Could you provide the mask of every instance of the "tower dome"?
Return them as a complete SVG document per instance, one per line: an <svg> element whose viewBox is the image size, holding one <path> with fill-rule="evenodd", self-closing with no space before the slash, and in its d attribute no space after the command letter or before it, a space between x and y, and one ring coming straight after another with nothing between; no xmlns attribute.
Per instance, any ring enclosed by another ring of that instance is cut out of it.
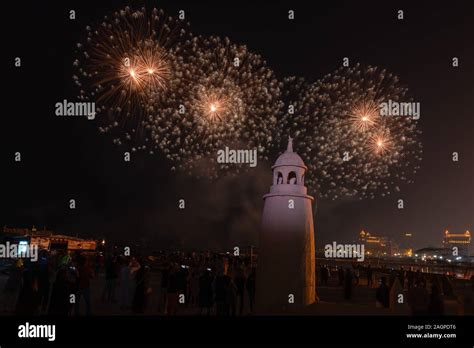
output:
<svg viewBox="0 0 474 348"><path fill-rule="evenodd" d="M288 143L286 151L279 156L276 161L273 167L271 168L273 169L279 166L294 166L303 168L306 170L307 168L304 163L300 156L297 153L293 152L293 140L290 136L288 142Z"/></svg>
<svg viewBox="0 0 474 348"><path fill-rule="evenodd" d="M286 192L289 190L297 191L302 194L307 194L304 184L304 176L307 168L299 155L293 151L293 139L289 136L287 150L280 155L272 167L273 173L273 185L271 189L271 193ZM291 185L293 187L284 187L287 185Z"/></svg>

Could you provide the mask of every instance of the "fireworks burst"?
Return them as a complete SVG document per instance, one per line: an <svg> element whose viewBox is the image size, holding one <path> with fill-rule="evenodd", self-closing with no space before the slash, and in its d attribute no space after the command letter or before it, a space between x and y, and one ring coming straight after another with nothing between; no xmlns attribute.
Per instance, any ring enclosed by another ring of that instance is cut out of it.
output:
<svg viewBox="0 0 474 348"><path fill-rule="evenodd" d="M277 127L277 117L281 112L280 84L260 56L249 51L246 46L231 43L229 39L223 39L216 37L195 37L176 47L173 53L178 58L171 67L178 77L172 94L167 94L167 99L155 103L149 110L149 116L143 124L148 131L149 144L141 147L152 152L161 151L176 167L199 172L198 176L215 177L223 173L237 173L244 167L233 164L217 163L217 151L226 147L240 149L257 149L259 159L268 159L270 148L274 146L273 135Z"/></svg>
<svg viewBox="0 0 474 348"><path fill-rule="evenodd" d="M402 183L411 183L413 175L418 170L422 152L419 140L420 132L416 126L416 120L409 117L380 117L379 105L390 100L400 102L409 101L406 88L401 86L397 77L376 67L364 68L357 64L354 68L342 68L311 84L296 78L288 78L285 82L286 89L285 96L292 111L286 114L281 132L284 136L278 139L283 143L286 135L294 136L296 149L304 159L310 169L305 182L318 197L335 199L342 197L374 198L379 195L385 196L399 190Z"/></svg>
<svg viewBox="0 0 474 348"><path fill-rule="evenodd" d="M95 26L86 26L86 38L84 42L77 44L78 51L77 56L73 64L75 69L74 80L79 89L79 100L96 102L97 114L107 116L102 119L104 126L100 129L106 132L117 126L122 126L128 125L133 128L144 114L152 97L161 96L167 92L175 77L172 67L175 58L171 51L174 44L188 37L182 22L166 16L162 10L153 9L149 14L145 8L136 11L128 7L109 16L105 16L102 22Z"/></svg>
<svg viewBox="0 0 474 348"><path fill-rule="evenodd" d="M79 56L74 63L77 72L73 77L80 90L79 100L97 102L96 113L105 115L100 131L114 134L114 144L130 147L132 151L144 150L152 154L156 152L163 154L172 164L172 169L181 168L191 170L206 168L201 174L213 178L223 171L237 173L241 168L234 164L216 163L217 151L227 146L239 149L257 149L260 159L266 159L273 142L272 135L276 128L276 115L281 114L280 85L261 57L247 50L246 46L233 44L228 39L195 37L187 33L177 21L165 16L163 11L154 9L149 16L144 8L138 11L127 8L108 17L96 27L87 27L87 41L83 44L78 44Z"/></svg>
<svg viewBox="0 0 474 348"><path fill-rule="evenodd" d="M367 102L363 102L358 105L355 105L351 111L350 117L350 121L355 129L361 131L366 131L375 125L378 119L379 115L379 110L377 105L372 101Z"/></svg>
<svg viewBox="0 0 474 348"><path fill-rule="evenodd" d="M243 112L243 104L240 98L237 90L231 91L230 89L218 88L207 88L201 84L197 91L192 105L193 109L191 111L195 113L195 117L203 123L203 127L212 127L219 124L221 122L226 122L231 121L232 115L238 115Z"/></svg>
<svg viewBox="0 0 474 348"><path fill-rule="evenodd" d="M138 90L143 97L148 97L151 93L165 91L170 80L171 74L170 66L167 60L168 55L161 46L157 45L151 40L146 40L143 49L141 44L136 48L134 54L131 55L131 60L129 64L123 64L121 67L121 74L118 74L118 78L121 83L125 81L130 81L132 86Z"/></svg>
<svg viewBox="0 0 474 348"><path fill-rule="evenodd" d="M418 168L421 152L415 120L407 117L380 117L379 106L383 101L408 101L406 89L400 86L397 77L375 67L342 68L310 85L301 79L289 78L285 80L285 96L281 91L281 85L260 55L250 52L245 45L236 45L226 38L193 36L183 29L182 23L164 15L162 10L153 9L149 15L144 8L136 11L127 7L102 21L99 25L86 28L87 36L85 42L78 45L78 56L74 63L76 71L73 78L80 91L79 100L96 102L96 113L104 115L100 130L106 133L114 132L114 143L131 147L131 151L144 150L152 154L158 151L172 163L172 169L181 168L191 173L213 178L226 173L238 173L243 167L233 164L217 163L217 151L226 148L257 150L259 160L266 160L288 135L294 136L297 149L310 168L306 182L319 197L336 198L343 196L374 197L378 194L385 195L398 190L401 183L408 182ZM283 96L291 109L279 120L283 112Z"/></svg>
<svg viewBox="0 0 474 348"><path fill-rule="evenodd" d="M376 135L372 136L370 145L372 150L374 154L380 154L382 155L386 153L390 150L392 144L389 137L382 134L378 134L380 135Z"/></svg>

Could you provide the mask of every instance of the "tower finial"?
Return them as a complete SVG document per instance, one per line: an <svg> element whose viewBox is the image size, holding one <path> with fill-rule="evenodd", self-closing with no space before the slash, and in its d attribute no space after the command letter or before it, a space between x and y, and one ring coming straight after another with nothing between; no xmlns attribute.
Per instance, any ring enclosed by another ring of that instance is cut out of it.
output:
<svg viewBox="0 0 474 348"><path fill-rule="evenodd" d="M292 139L290 135L288 138L287 152L293 152L293 137Z"/></svg>

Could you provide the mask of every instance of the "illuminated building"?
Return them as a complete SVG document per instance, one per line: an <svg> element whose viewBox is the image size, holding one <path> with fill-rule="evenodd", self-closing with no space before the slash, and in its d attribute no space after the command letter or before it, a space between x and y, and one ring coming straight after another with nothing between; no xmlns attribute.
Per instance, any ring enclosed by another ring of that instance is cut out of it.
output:
<svg viewBox="0 0 474 348"><path fill-rule="evenodd" d="M413 235L411 232L407 232L402 235L401 242L401 246L397 254L393 255L395 256L402 257L412 257L413 255L412 241Z"/></svg>
<svg viewBox="0 0 474 348"><path fill-rule="evenodd" d="M458 261L458 259L457 259L451 255L450 250L446 248L445 248L426 247L428 248L424 248L416 250L414 254L414 258L417 259L424 261L431 261L433 260L450 262L454 261Z"/></svg>
<svg viewBox="0 0 474 348"><path fill-rule="evenodd" d="M411 248L400 248L398 252L394 253L393 256L400 257L412 257L413 255L413 249Z"/></svg>
<svg viewBox="0 0 474 348"><path fill-rule="evenodd" d="M470 254L471 233L467 230L463 233L451 233L447 230L445 230L443 238L443 246L451 250L456 247L457 249L457 254L460 256L469 256Z"/></svg>
<svg viewBox="0 0 474 348"><path fill-rule="evenodd" d="M367 256L377 257L396 256L400 254L399 246L394 242L388 238L384 236L380 236L373 233L365 232L367 231L362 230L359 235L359 242L365 245L365 252Z"/></svg>
<svg viewBox="0 0 474 348"><path fill-rule="evenodd" d="M37 245L39 249L52 250L64 250L73 251L77 250L90 251L95 251L97 247L97 241L89 239L85 239L64 235L58 235L51 231L45 229L41 230L37 230L34 226L30 229L26 228L9 228L4 225L2 239L13 241L26 241L32 245Z"/></svg>

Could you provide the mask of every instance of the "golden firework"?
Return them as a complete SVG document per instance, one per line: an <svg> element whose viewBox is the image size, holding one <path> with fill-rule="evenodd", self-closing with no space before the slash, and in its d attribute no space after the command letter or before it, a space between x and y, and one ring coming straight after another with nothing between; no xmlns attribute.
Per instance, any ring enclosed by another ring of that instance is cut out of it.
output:
<svg viewBox="0 0 474 348"><path fill-rule="evenodd" d="M361 131L366 131L377 124L379 116L379 109L377 105L372 101L365 101L367 102L362 102L355 106L352 110L350 116L350 120L352 125L356 130Z"/></svg>

